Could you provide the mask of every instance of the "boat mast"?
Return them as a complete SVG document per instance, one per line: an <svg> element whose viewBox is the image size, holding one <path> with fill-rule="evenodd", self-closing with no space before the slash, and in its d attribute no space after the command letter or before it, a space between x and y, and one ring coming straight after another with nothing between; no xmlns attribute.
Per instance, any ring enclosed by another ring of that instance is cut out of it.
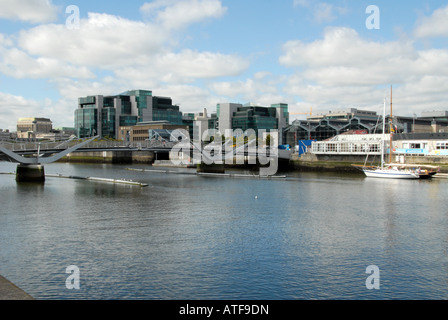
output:
<svg viewBox="0 0 448 320"><path fill-rule="evenodd" d="M385 124L386 116L385 118L386 110L386 97L384 98L383 109L383 119L382 130L383 136L381 140L382 140L381 151L381 169L383 169L384 165L385 143L385 139L386 135L385 130Z"/></svg>
<svg viewBox="0 0 448 320"><path fill-rule="evenodd" d="M389 155L389 163L392 163L392 137L393 125L392 108L392 86L391 84L390 97L390 130Z"/></svg>

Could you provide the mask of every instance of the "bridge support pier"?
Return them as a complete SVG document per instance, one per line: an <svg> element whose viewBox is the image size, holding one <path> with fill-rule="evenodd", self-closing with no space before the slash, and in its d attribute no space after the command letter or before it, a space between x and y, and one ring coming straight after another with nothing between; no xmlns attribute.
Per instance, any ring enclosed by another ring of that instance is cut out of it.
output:
<svg viewBox="0 0 448 320"><path fill-rule="evenodd" d="M44 166L39 164L20 164L17 166L16 175L16 181L19 182L30 182L41 183L45 182L45 175Z"/></svg>

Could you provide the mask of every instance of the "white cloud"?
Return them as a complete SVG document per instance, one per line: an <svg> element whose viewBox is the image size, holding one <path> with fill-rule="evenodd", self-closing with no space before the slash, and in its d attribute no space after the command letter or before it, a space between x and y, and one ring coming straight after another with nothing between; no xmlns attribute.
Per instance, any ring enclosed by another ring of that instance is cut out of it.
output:
<svg viewBox="0 0 448 320"><path fill-rule="evenodd" d="M245 59L238 56L209 52L199 52L186 49L177 53L173 52L153 56L145 65L137 65L121 68L114 71L117 82L124 85L125 84L135 87L141 87L152 88L163 85L169 86L189 84L198 80L205 80L228 76L235 76L247 69L249 63Z"/></svg>
<svg viewBox="0 0 448 320"><path fill-rule="evenodd" d="M60 96L73 101L73 105L72 108L73 110L77 108L77 98L92 95L113 95L118 93L119 87L115 82L110 83L107 79L95 80L71 79L69 78L59 78L50 80L50 83L54 85L58 90Z"/></svg>
<svg viewBox="0 0 448 320"><path fill-rule="evenodd" d="M137 79L156 79L168 82L180 82L193 81L197 78L210 78L238 74L248 66L248 62L239 56L210 52L203 52L188 50L174 51L175 45L170 40L174 38L173 31L155 23L147 23L125 19L120 17L104 14L89 13L87 19L81 20L79 30L70 30L62 25L49 24L22 31L19 36L18 43L23 50L30 55L58 60L70 65L116 71L122 77L128 72L132 72ZM174 7L185 9L184 14L189 16L190 22L213 16L218 10L203 8L201 15L196 14L198 8L194 6L189 11L180 5L193 4L197 5L203 3L199 1L185 2L175 2ZM203 1L213 9L220 1ZM166 7L155 20L159 20L161 15L173 7ZM163 1L164 5L171 2ZM193 16L188 14L193 12Z"/></svg>
<svg viewBox="0 0 448 320"><path fill-rule="evenodd" d="M19 96L12 95L7 93L0 92L0 129L8 129L11 131L16 131L16 124L18 119L22 117L31 117L44 115L41 112L41 107L39 103L33 100L28 100L23 97Z"/></svg>
<svg viewBox="0 0 448 320"><path fill-rule="evenodd" d="M268 72L258 72L251 77L245 80L216 82L209 85L210 90L215 93L223 99L241 103L253 102L261 105L268 106L274 103L283 102L287 102L288 99L282 93L278 86L283 81L283 77L276 76Z"/></svg>
<svg viewBox="0 0 448 320"><path fill-rule="evenodd" d="M446 74L448 70L448 51L443 49L417 50L411 42L394 41L385 43L368 41L360 37L355 30L346 28L332 28L327 29L322 40L317 40L311 43L304 43L300 41L289 41L284 46L284 55L279 58L280 63L288 67L300 67L305 78L315 82L331 86L350 85L380 85L388 83L401 83L430 74Z"/></svg>
<svg viewBox="0 0 448 320"><path fill-rule="evenodd" d="M42 117L51 119L53 122L53 127L58 127L65 126L74 127L74 122L73 115L77 105L77 100L69 99L62 99L57 101L53 101L47 98L42 101L37 101L6 93L0 92L0 129L8 129L12 132L16 131L16 125L19 118L28 117Z"/></svg>
<svg viewBox="0 0 448 320"><path fill-rule="evenodd" d="M78 67L68 64L63 63L57 59L41 57L33 58L24 52L15 48L7 50L5 49L0 49L1 56L0 59L0 72L8 76L20 79L26 78L39 79L63 77L84 78L91 78L95 77L94 74L85 67Z"/></svg>
<svg viewBox="0 0 448 320"><path fill-rule="evenodd" d="M175 103L181 104L183 111L197 112L201 108L216 105L217 98L207 90L190 84L226 76L236 76L248 68L249 61L239 56L217 52L179 49L175 39L182 35L182 29L192 24L221 17L226 11L219 0L188 0L182 1L158 0L144 5L140 10L147 16L147 21L136 21L108 14L89 13L85 19L81 19L79 29L70 29L61 24L44 24L21 31L12 37L0 34L0 72L7 76L20 78L45 79L55 87L62 99L40 103L23 100L34 111L30 116L35 116L47 113L46 117L57 119L60 125L73 126L73 113L77 106L78 97L90 95L112 95L129 89L144 88L153 90L154 94L171 96ZM13 98L8 96L4 104L12 106L16 112L21 114L25 108L18 108L20 96L15 103L6 103ZM8 116L5 112L4 122L16 123L16 114Z"/></svg>
<svg viewBox="0 0 448 320"><path fill-rule="evenodd" d="M327 108L340 106L359 105L369 106L376 101L381 101L384 97L384 88L392 84L396 87L396 101L398 110L404 113L409 113L412 109L421 111L437 104L442 104L448 100L448 92L443 87L442 83L448 83L448 50L438 49L418 50L412 42L393 41L389 42L375 42L364 39L354 30L346 28L330 28L325 31L323 38L310 43L305 43L301 41L290 41L283 46L284 53L279 60L282 65L295 69L295 74L289 78L284 90L287 94L295 96L312 105ZM417 97L417 92L426 97ZM439 94L435 94L434 87Z"/></svg>
<svg viewBox="0 0 448 320"><path fill-rule="evenodd" d="M331 22L337 18L338 16L346 14L348 11L348 9L344 7L333 5L335 4L324 2L319 2L307 0L293 0L293 7L301 7L306 8L310 10L313 18L317 23L327 23Z"/></svg>
<svg viewBox="0 0 448 320"><path fill-rule="evenodd" d="M336 18L334 14L334 6L330 4L326 3L321 3L319 4L318 4L315 10L315 18L318 23L326 22L330 22L334 20Z"/></svg>
<svg viewBox="0 0 448 320"><path fill-rule="evenodd" d="M279 58L280 63L286 66L311 66L315 67L332 66L345 66L352 67L368 65L391 57L404 56L408 57L415 54L411 43L392 42L384 43L367 41L360 37L358 33L353 29L343 27L339 28L332 27L325 29L323 40L317 40L311 43L307 43L297 40L288 42L283 46L284 54Z"/></svg>
<svg viewBox="0 0 448 320"><path fill-rule="evenodd" d="M296 7L300 7L298 6L305 7L309 7L311 4L312 3L311 0L294 0L293 2L293 6Z"/></svg>
<svg viewBox="0 0 448 320"><path fill-rule="evenodd" d="M186 49L178 53L171 53L160 56L156 61L154 67L158 66L161 72L165 71L165 72L173 74L174 77L182 77L191 78L191 80L198 78L204 79L225 76L236 76L248 67L248 62L244 59L237 56L208 52L199 52Z"/></svg>
<svg viewBox="0 0 448 320"><path fill-rule="evenodd" d="M169 84L162 86L153 88L153 94L159 96L170 96L173 100L173 104L176 104L180 106L182 112L186 112L195 113L202 111L203 108L207 108L208 113L210 114L216 111L216 105L219 98L206 89L198 87L193 85L183 84Z"/></svg>
<svg viewBox="0 0 448 320"><path fill-rule="evenodd" d="M62 25L51 24L38 26L29 30L25 30L20 33L18 41L20 47L32 55L42 56L61 60L69 63L86 66L92 66L106 69L135 64L152 54L160 52L167 43L166 38L168 34L156 26L111 15L93 13L89 13L88 18L80 20L80 29L71 30Z"/></svg>
<svg viewBox="0 0 448 320"><path fill-rule="evenodd" d="M448 30L447 26L448 16L448 6L441 8L434 11L430 17L426 17L420 20L414 32L415 36L419 38L438 37L448 37Z"/></svg>
<svg viewBox="0 0 448 320"><path fill-rule="evenodd" d="M14 20L18 20L33 23L42 23L51 22L56 20L58 12L58 8L52 4L51 0L0 0L0 18Z"/></svg>
<svg viewBox="0 0 448 320"><path fill-rule="evenodd" d="M180 29L192 24L198 22L211 18L219 18L227 12L227 8L223 7L220 0L183 0L179 1L167 0L158 0L150 3L145 3L140 9L144 14L150 17L156 16L155 22L162 25L166 30Z"/></svg>
<svg viewBox="0 0 448 320"><path fill-rule="evenodd" d="M10 38L0 33L0 49L3 46L11 46L13 43Z"/></svg>

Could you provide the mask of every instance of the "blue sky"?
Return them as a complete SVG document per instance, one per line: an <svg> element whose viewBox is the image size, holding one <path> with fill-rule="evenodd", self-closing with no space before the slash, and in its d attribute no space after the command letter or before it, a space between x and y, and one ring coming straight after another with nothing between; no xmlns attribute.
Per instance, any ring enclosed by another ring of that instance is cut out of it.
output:
<svg viewBox="0 0 448 320"><path fill-rule="evenodd" d="M186 112L198 112L205 108L214 113L219 102L251 102L267 105L282 102L289 104L290 112L299 113L347 109L353 107L381 112L381 106L391 84L394 88L394 113L409 116L431 110L448 110L448 40L448 4L444 1L394 1L228 0L82 1L34 0L0 0L0 128L14 130L18 117L51 117L54 126L73 126L73 115L78 97L96 94L117 94L129 89L149 89L154 95L169 96ZM379 10L379 29L368 29L365 24L371 13L365 13L368 5L376 5ZM74 4L80 12L79 28L68 28L66 8ZM300 114L291 118L305 118Z"/></svg>

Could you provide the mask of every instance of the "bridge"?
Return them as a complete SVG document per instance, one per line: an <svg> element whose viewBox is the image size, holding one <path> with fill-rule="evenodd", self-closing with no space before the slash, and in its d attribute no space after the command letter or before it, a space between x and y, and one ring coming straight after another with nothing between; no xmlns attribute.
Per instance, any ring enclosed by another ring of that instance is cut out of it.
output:
<svg viewBox="0 0 448 320"><path fill-rule="evenodd" d="M116 151L138 151L143 150L168 153L174 145L174 142L158 141L149 141L142 143L127 143L122 141L98 140L99 136L95 136L87 139L81 140L74 138L65 141L47 142L28 142L4 141L0 142L0 161L6 161L18 164L16 177L18 181L35 181L39 182L45 180L44 168L43 165L55 162L74 152L93 152Z"/></svg>
<svg viewBox="0 0 448 320"><path fill-rule="evenodd" d="M105 140L97 141L98 137L94 137L86 140L71 139L66 141L52 142L0 142L0 161L8 161L22 163L50 163L56 161L73 152L89 152L112 151L132 151L145 150L159 152L166 152L174 146L175 142L156 141L140 143L127 143L123 141L117 141Z"/></svg>
<svg viewBox="0 0 448 320"><path fill-rule="evenodd" d="M8 161L18 163L16 175L16 180L19 182L41 182L45 181L44 164L52 163L59 160L68 154L77 150L98 138L97 136L80 142L78 140L75 144L69 145L74 139L71 139L63 142L59 142L54 148L40 148L42 147L41 143L35 142L34 144L34 148L29 148L26 144L2 142L0 146L0 160Z"/></svg>
<svg viewBox="0 0 448 320"><path fill-rule="evenodd" d="M148 151L156 153L168 153L173 150L178 151L186 152L197 160L199 154L199 163L209 165L226 162L227 165L229 159L233 160L235 156L258 157L272 162L273 157L289 159L289 154L284 156L278 152L283 150L258 149L255 145L255 140L252 140L243 145L236 146L232 146L230 140L219 146L213 144L205 145L201 143L189 141L180 143L178 138L174 137L169 141L165 139L149 140L142 142L135 142L131 143L123 141L101 140L97 136L82 140L74 138L65 141L47 142L0 142L0 161L6 161L18 163L17 172L16 177L18 181L40 181L45 179L45 177L43 165L57 161L72 153L116 151L123 152L144 151Z"/></svg>

